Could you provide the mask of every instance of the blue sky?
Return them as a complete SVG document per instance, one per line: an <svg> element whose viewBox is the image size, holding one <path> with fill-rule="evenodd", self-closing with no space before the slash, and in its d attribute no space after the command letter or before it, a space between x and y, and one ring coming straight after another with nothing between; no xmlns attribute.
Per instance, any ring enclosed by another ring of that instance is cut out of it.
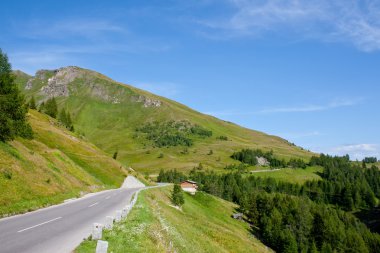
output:
<svg viewBox="0 0 380 253"><path fill-rule="evenodd" d="M176 100L202 112L254 129L281 136L310 150L340 155L348 153L354 159L372 155L380 157L380 121L379 117L380 71L380 0L364 0L360 1L342 0L331 1L323 0L255 0L111 1L47 1L0 1L0 47L8 54L14 69L20 69L30 74L39 69L52 69L69 65L75 65L95 70L118 80Z"/></svg>

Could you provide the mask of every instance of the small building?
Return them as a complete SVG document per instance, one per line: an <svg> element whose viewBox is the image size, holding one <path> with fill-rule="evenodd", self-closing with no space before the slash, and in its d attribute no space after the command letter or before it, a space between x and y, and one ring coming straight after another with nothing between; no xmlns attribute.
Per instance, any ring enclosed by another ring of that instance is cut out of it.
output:
<svg viewBox="0 0 380 253"><path fill-rule="evenodd" d="M182 182L181 181L180 185L183 191L188 192L192 194L196 194L195 193L197 190L198 186L196 182L190 180L186 180Z"/></svg>

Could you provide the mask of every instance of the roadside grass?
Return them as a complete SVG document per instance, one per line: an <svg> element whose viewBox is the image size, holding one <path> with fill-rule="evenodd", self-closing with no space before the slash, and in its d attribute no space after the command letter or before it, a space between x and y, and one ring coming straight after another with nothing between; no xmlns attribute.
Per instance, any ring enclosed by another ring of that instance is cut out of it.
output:
<svg viewBox="0 0 380 253"><path fill-rule="evenodd" d="M137 203L128 216L126 220L116 225L113 230L104 232L103 239L109 241L109 252L119 253L124 252L241 252L272 252L250 233L248 224L242 221L234 220L231 216L237 206L232 203L228 202L205 193L199 192L194 196L185 193L185 203L180 211L172 206L169 198L172 186L161 188L156 188L143 191L140 194ZM96 245L95 241L86 240L74 251L77 253L85 253L94 252Z"/></svg>
<svg viewBox="0 0 380 253"><path fill-rule="evenodd" d="M251 176L252 175L257 177L268 178L268 177L287 182L293 183L297 183L301 184L309 180L320 180L321 178L318 174L318 173L323 171L323 168L318 166L310 166L305 169L297 168L298 169L286 168L274 171L262 172L248 173L247 175Z"/></svg>
<svg viewBox="0 0 380 253"><path fill-rule="evenodd" d="M68 198L77 197L89 192L93 192L105 189L119 187L127 174L126 170L121 164L89 142L81 139L65 129L55 120L34 110L30 110L28 117L34 132L35 137L32 141L19 138L9 143L0 143L0 217L24 212L59 203Z"/></svg>

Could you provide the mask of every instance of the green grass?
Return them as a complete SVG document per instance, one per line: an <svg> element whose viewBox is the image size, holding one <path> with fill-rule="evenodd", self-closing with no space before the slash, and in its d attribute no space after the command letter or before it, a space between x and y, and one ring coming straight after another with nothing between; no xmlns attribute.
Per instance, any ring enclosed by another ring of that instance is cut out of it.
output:
<svg viewBox="0 0 380 253"><path fill-rule="evenodd" d="M82 194L120 186L127 174L127 170L118 162L113 159L94 145L80 138L59 125L57 121L47 116L31 110L28 117L36 137L32 140L25 140L20 138L8 143L0 143L0 217L32 210L49 205L61 202L65 199L82 195Z"/></svg>
<svg viewBox="0 0 380 253"><path fill-rule="evenodd" d="M105 231L103 239L109 241L109 252L119 253L124 252L238 252L272 252L267 248L249 232L249 226L245 222L234 220L231 216L236 206L231 203L201 192L199 192L194 196L185 193L185 203L181 210L172 207L169 199L171 187L151 189L140 193L137 203L130 213L126 220L116 225L112 231ZM97 242L86 240L74 252L81 253L94 252Z"/></svg>
<svg viewBox="0 0 380 253"><path fill-rule="evenodd" d="M258 177L268 178L268 177L292 183L297 183L301 184L308 180L318 180L322 178L316 173L324 171L321 167L308 167L305 169L298 168L298 169L285 168L277 171L263 172L252 173L248 174L251 175Z"/></svg>
<svg viewBox="0 0 380 253"><path fill-rule="evenodd" d="M307 159L312 153L303 150L278 137L247 129L229 122L224 121L208 115L202 114L174 101L148 93L128 85L118 83L98 73L88 70L78 68L77 73L81 76L69 84L70 97L56 97L60 107L65 107L72 113L75 129L82 133L91 141L109 154L119 151L118 159L124 164L144 173L156 174L160 169L171 169L176 168L182 171L189 171L201 162L206 168L222 171L225 166L235 162L229 157L233 152L245 148L259 148L268 151L272 149L279 158L287 159L294 157ZM171 120L186 120L213 132L212 137L200 138L194 138L194 145L188 148L188 154L183 154L184 147L169 147L155 148L152 142L148 141L143 137L135 137L135 129L148 122L157 121L162 123ZM38 102L47 97L41 92L41 88L47 83L46 79L52 76L54 72L47 72L44 81L38 78L34 79L32 88L28 90L22 89L28 99L33 95ZM158 107L144 107L142 102L135 102L139 95L162 101L162 105ZM19 87L25 87L27 76L17 73ZM218 140L217 136L227 136L228 141ZM208 155L209 150L213 150L213 155ZM158 158L161 153L165 154L163 158ZM114 97L118 99L117 103L113 102Z"/></svg>

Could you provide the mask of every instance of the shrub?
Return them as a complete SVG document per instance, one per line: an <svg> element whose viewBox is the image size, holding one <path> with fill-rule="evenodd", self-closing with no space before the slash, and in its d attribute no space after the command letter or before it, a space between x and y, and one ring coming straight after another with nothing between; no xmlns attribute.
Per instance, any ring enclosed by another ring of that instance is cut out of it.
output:
<svg viewBox="0 0 380 253"><path fill-rule="evenodd" d="M11 171L7 169L3 170L5 171L2 171L3 176L7 179L10 180L12 179L13 175L12 171Z"/></svg>

